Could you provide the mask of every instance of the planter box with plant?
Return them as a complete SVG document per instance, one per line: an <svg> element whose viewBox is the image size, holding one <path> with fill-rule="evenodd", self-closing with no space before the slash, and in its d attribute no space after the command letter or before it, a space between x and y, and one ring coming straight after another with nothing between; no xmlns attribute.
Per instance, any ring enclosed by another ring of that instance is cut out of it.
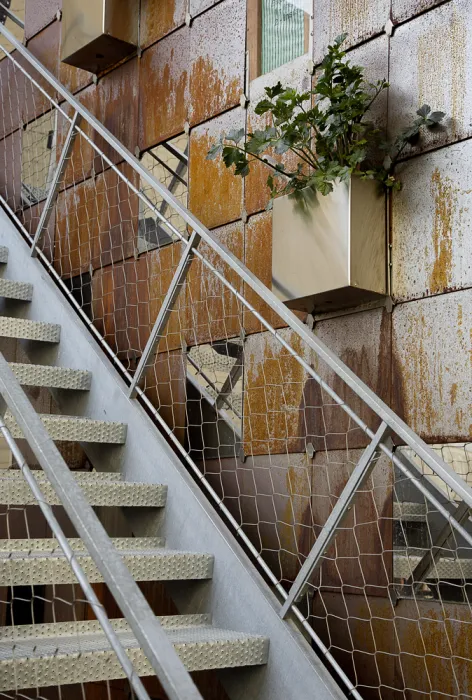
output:
<svg viewBox="0 0 472 700"><path fill-rule="evenodd" d="M272 262L273 290L290 308L313 312L357 304L387 294L386 231L386 199L388 192L402 188L393 171L407 145L419 140L423 128L438 128L445 114L432 111L427 104L420 107L411 125L390 142L381 140L385 130L369 120L372 107L389 84L384 80L369 84L365 79L363 68L349 63L342 48L346 35L341 35L329 48L313 90L302 93L280 84L265 89L266 97L255 106L256 115L266 115L268 126L244 137L244 129L223 134L210 150L207 157L213 159L221 155L226 166L233 167L236 176L247 177L253 163L262 162L270 171L267 182L272 197L268 208L273 208L273 239ZM296 155L297 167L288 170L281 161L281 156L288 152Z"/></svg>

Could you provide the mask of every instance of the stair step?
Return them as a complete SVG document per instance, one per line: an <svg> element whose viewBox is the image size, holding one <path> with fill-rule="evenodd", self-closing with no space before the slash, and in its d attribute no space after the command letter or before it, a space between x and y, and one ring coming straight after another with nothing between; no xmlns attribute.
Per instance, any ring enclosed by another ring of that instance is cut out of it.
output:
<svg viewBox="0 0 472 700"><path fill-rule="evenodd" d="M91 506L128 507L161 507L165 506L167 491L166 485L122 481L121 475L96 472L89 472L85 473L74 473L73 475ZM35 505L36 501L20 470L8 470L0 473L0 504L10 506L18 506ZM36 470L34 475L48 504L53 505L62 505L44 472Z"/></svg>
<svg viewBox="0 0 472 700"><path fill-rule="evenodd" d="M40 416L51 438L58 441L64 441L94 443L123 444L126 440L127 425L119 423L72 416L41 414ZM16 439L23 438L22 433L11 413L7 411L5 415L5 422L12 435Z"/></svg>
<svg viewBox="0 0 472 700"><path fill-rule="evenodd" d="M5 337L53 343L59 343L61 330L60 325L12 317L0 316L0 337Z"/></svg>
<svg viewBox="0 0 472 700"><path fill-rule="evenodd" d="M33 286L28 283L21 282L5 279L0 279L0 297L24 301L31 301L33 292Z"/></svg>
<svg viewBox="0 0 472 700"><path fill-rule="evenodd" d="M0 263L6 264L8 261L8 248L5 246L0 246Z"/></svg>
<svg viewBox="0 0 472 700"><path fill-rule="evenodd" d="M428 507L425 503L403 502L393 502L393 518L398 521L413 522L425 522L428 511Z"/></svg>
<svg viewBox="0 0 472 700"><path fill-rule="evenodd" d="M172 550L153 546L149 547L138 546L142 542L141 538L134 549L126 548L122 550L124 561L135 581L170 581L208 579L213 575L213 556L205 553L197 553ZM75 583L76 579L65 556L60 548L53 551L31 550L30 540L23 540L24 550L9 549L9 540L0 540L0 586L43 585L54 584L58 585ZM82 550L78 550L76 556L90 583L102 582L103 580L91 557Z"/></svg>
<svg viewBox="0 0 472 700"><path fill-rule="evenodd" d="M98 622L84 622L45 624L2 628L0 636L0 690L4 692L22 689L36 688L40 677L41 687L118 679L124 677L123 671ZM189 671L196 671L261 665L267 663L269 643L265 637L214 628L206 615L165 616L158 618L178 654ZM126 621L120 619L111 621L120 640L132 661L137 674L141 676L155 675Z"/></svg>
<svg viewBox="0 0 472 700"><path fill-rule="evenodd" d="M440 557L427 576L427 580L449 580L468 579L472 578L472 559ZM407 579L411 576L426 550L420 554L415 550L416 554L394 554L393 560L394 566L394 577L397 579Z"/></svg>
<svg viewBox="0 0 472 700"><path fill-rule="evenodd" d="M80 390L85 391L90 389L92 374L87 371L53 366L16 363L8 363L19 382L24 386L45 387L50 388Z"/></svg>
<svg viewBox="0 0 472 700"><path fill-rule="evenodd" d="M57 552L62 554L62 550L58 542L55 538L35 538L31 539L16 539L0 540L0 551L5 552L43 552L52 554ZM142 550L163 548L165 544L164 538L156 537L125 537L121 538L111 538L115 548L121 551L130 550ZM81 538L68 538L69 544L75 552L86 552L85 544Z"/></svg>

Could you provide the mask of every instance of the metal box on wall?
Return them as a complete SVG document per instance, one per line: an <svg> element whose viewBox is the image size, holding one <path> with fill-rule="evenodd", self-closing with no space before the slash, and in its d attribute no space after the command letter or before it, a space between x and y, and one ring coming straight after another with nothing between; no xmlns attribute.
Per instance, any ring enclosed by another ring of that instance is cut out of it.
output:
<svg viewBox="0 0 472 700"><path fill-rule="evenodd" d="M316 311L321 312L357 305L387 294L386 230L385 219L385 198L376 182L362 180L355 177L346 182L337 183L329 195L314 194L303 208L287 195L273 200L272 288L274 293L292 309L309 312Z"/></svg>
<svg viewBox="0 0 472 700"><path fill-rule="evenodd" d="M98 73L121 60L135 50L138 42L138 26L139 4L137 0L63 0L62 11L62 28L61 61L93 73Z"/></svg>

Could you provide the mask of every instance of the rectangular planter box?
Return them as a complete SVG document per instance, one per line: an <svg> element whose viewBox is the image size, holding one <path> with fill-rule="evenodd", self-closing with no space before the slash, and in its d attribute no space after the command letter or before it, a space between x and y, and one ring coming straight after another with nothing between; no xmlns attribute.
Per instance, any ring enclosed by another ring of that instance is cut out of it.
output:
<svg viewBox="0 0 472 700"><path fill-rule="evenodd" d="M273 292L292 309L310 312L320 312L358 305L387 295L386 216L385 195L380 192L378 183L353 177L347 182L335 184L333 192L326 196L316 193L305 210L287 195L274 200L273 213L272 286Z"/></svg>

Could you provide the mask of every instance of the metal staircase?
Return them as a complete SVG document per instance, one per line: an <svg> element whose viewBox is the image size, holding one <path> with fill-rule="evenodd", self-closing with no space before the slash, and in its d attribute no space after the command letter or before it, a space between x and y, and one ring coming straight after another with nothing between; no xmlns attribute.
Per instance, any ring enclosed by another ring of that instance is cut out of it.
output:
<svg viewBox="0 0 472 700"><path fill-rule="evenodd" d="M378 696L407 698L416 693L454 697L469 695L472 660L469 649L472 543L472 489L452 460L442 459L442 446L428 446L225 246L1 25L0 32L16 48L0 78L4 125L19 122L3 139L5 170L0 186L0 298L0 334L9 363L0 355L0 392L5 408L0 430L13 456L13 467L0 473L0 591L6 591L0 629L0 694L15 698L32 689L38 697L88 697L86 688L102 683L107 697L129 697L115 679L127 679L130 697L201 698L188 672L217 669L229 698L263 700ZM23 180L14 169L18 134L37 129L39 137L31 158L38 170L27 191L47 191L46 199L25 202ZM36 182L45 163L40 140L53 115L57 122L55 175L47 190ZM166 246L142 253L135 242L142 207L166 233ZM177 614L156 615L136 583L164 582ZM54 443L79 442L93 471L72 473ZM53 414L32 407L40 388L50 389L54 402ZM32 509L38 507L49 529L46 534L33 526ZM80 223L84 187L95 209ZM52 607L52 620L35 612L39 601ZM17 623L28 607L32 621ZM159 690L140 679L158 678ZM50 224L66 210L65 224ZM20 345L19 357L6 338ZM27 536L17 535L19 520ZM114 605L106 601L104 583Z"/></svg>

